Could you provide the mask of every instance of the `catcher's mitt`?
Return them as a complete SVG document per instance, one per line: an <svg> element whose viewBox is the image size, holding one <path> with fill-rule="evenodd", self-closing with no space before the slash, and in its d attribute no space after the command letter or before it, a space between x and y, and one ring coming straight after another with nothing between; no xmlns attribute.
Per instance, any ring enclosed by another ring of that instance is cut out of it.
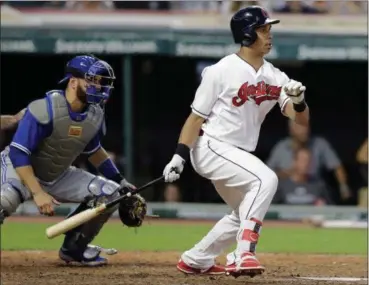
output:
<svg viewBox="0 0 369 285"><path fill-rule="evenodd" d="M129 227L137 227L141 226L147 212L147 206L146 202L144 198L138 194L132 196L127 198L120 202L118 212L119 210L119 216L123 224Z"/></svg>

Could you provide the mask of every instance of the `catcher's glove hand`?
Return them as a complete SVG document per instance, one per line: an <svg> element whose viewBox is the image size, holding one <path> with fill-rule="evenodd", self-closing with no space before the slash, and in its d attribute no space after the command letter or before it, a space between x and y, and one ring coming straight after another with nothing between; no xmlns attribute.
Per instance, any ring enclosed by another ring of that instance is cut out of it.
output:
<svg viewBox="0 0 369 285"><path fill-rule="evenodd" d="M147 206L146 202L144 198L138 194L136 194L129 197L120 202L118 212L119 212L119 216L123 224L129 227L139 227L141 226L147 212Z"/></svg>

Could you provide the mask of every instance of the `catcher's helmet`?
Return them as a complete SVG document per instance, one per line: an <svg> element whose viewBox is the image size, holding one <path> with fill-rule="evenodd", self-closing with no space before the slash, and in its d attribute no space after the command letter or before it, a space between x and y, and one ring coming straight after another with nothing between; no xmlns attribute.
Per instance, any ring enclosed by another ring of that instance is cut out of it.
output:
<svg viewBox="0 0 369 285"><path fill-rule="evenodd" d="M67 82L71 77L84 78L86 73L89 69L98 59L93 56L87 55L82 55L72 58L67 64L65 70L65 76L61 81L60 79L59 84L61 84Z"/></svg>
<svg viewBox="0 0 369 285"><path fill-rule="evenodd" d="M268 14L264 8L257 6L251 6L242 9L235 13L230 21L230 25L233 37L234 38L234 42L242 45L247 47L252 45L257 39L257 35L255 29L264 25L271 24L276 24L280 22L280 20L274 19L270 19Z"/></svg>
<svg viewBox="0 0 369 285"><path fill-rule="evenodd" d="M99 59L92 55L83 55L81 56L77 56L71 59L67 64L65 71L65 76L59 83L59 84L67 82L71 77L81 78L86 80L87 84L86 91L86 99L87 103L92 104L100 104L106 102L111 94L114 88L115 75L112 67L108 63L104 61Z"/></svg>

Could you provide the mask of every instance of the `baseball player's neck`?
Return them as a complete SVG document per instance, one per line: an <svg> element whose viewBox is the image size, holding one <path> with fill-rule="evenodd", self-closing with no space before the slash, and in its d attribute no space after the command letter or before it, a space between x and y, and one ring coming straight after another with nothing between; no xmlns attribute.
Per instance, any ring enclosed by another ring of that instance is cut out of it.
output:
<svg viewBox="0 0 369 285"><path fill-rule="evenodd" d="M78 113L83 111L85 109L86 105L86 104L80 101L77 96L76 93L71 90L68 90L68 88L65 92L65 96L67 101L69 104L71 111Z"/></svg>
<svg viewBox="0 0 369 285"><path fill-rule="evenodd" d="M264 62L264 55L261 53L250 48L246 47L241 47L238 53L237 53L240 58L242 59L254 68L256 72L258 71L263 64Z"/></svg>

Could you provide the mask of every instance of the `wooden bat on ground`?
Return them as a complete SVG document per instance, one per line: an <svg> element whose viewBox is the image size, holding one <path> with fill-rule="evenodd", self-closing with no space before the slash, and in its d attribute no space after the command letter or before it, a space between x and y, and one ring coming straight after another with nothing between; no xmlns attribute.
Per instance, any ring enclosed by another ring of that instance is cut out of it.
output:
<svg viewBox="0 0 369 285"><path fill-rule="evenodd" d="M94 218L102 213L106 210L111 208L115 206L119 203L124 199L140 192L148 187L153 185L160 181L165 177L161 176L161 177L151 181L137 189L136 189L121 196L108 203L104 203L96 207L83 211L47 228L46 231L46 236L50 239L54 238L60 235L65 233L70 230L77 227L86 222Z"/></svg>

